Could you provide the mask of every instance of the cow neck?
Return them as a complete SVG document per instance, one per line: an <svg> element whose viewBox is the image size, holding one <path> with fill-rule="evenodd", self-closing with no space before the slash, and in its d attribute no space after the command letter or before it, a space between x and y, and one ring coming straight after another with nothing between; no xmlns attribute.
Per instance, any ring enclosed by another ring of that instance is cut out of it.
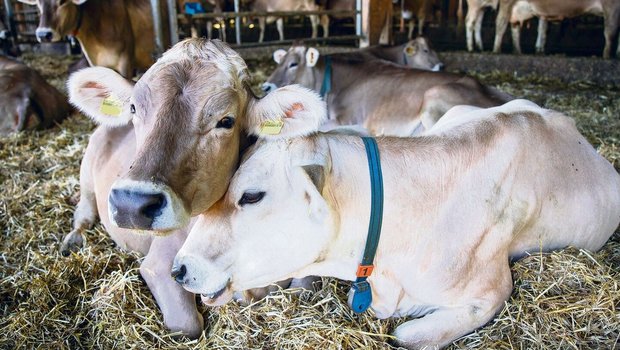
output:
<svg viewBox="0 0 620 350"><path fill-rule="evenodd" d="M330 92L331 90L332 74L332 70L331 57L329 56L325 56L324 61L325 67L324 65L324 70L323 79L320 92L320 95L323 99L325 102L327 96Z"/></svg>
<svg viewBox="0 0 620 350"><path fill-rule="evenodd" d="M367 238L362 260L361 264L358 267L356 274L357 278L352 285L349 303L354 312L361 313L367 310L370 306L372 302L372 296L371 287L367 280L374 268L373 262L377 249L381 231L383 215L383 182L379 150L375 139L371 137L362 137L367 155L371 187L371 211Z"/></svg>
<svg viewBox="0 0 620 350"><path fill-rule="evenodd" d="M405 66L408 66L408 60L407 55L404 50L402 51L403 57L403 61Z"/></svg>
<svg viewBox="0 0 620 350"><path fill-rule="evenodd" d="M77 19L77 23L75 28L72 32L72 36L77 37L78 34L82 24L83 14L83 10L82 6L84 5L77 5L78 10Z"/></svg>

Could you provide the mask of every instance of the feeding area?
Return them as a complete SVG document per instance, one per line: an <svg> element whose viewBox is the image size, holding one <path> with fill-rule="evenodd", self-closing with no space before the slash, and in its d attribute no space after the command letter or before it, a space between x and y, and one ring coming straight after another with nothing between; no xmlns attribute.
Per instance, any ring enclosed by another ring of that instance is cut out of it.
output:
<svg viewBox="0 0 620 350"><path fill-rule="evenodd" d="M277 288L263 299L246 302L231 301L221 306L205 306L196 294L198 311L204 320L203 332L195 339L171 330L140 269L146 258L138 252L120 249L100 222L84 230L84 245L66 255L61 252L64 237L72 231L72 221L80 195L80 166L91 136L98 126L87 114L73 109L66 119L45 130L26 130L0 135L0 310L0 349L71 349L80 348L114 349L400 349L393 330L413 318L407 316L379 319L373 310L355 314L347 300L352 282L322 276L312 290ZM509 264L513 287L511 294L489 322L447 344L446 349L616 349L620 347L620 229L615 231L598 252L573 246L551 251L534 250ZM604 44L600 41L581 51L557 52L569 46L550 46L551 55L543 56L462 52L466 45L463 37L455 48L452 37L435 24L426 30L437 38L436 47L445 72L470 75L481 84L569 116L580 133L617 172L620 167L620 90L618 58L607 60L600 57ZM258 96L267 96L264 83L278 67L276 49L288 50L290 42L282 39L274 26L265 33L266 42L272 39L276 45L235 45L235 34L245 42L258 40L258 19L236 32L235 16L244 17L243 9L225 10L225 22L216 22L215 31L228 31L228 41L247 63L250 89ZM80 60L82 56L35 51L22 53L19 60L38 72L44 80L66 97L70 66ZM345 31L338 32L338 20L330 27L338 42L307 41L322 55L356 52L347 42L374 35L374 29L355 28L356 22L344 22ZM284 28L295 35L309 36L309 19L290 18ZM190 37L191 23L214 18L204 15L178 14L180 31ZM439 21L441 11L454 10L453 1L444 1L433 7L431 19ZM576 25L587 31L602 23L589 19ZM534 44L534 25L524 29L527 44ZM539 173L529 174L532 179L542 178L547 164L540 164ZM560 28L551 24L550 37ZM338 10L323 7L306 11ZM361 2L350 13L360 12ZM247 9L259 13L271 9ZM489 47L491 35L483 37ZM584 216L591 209L583 205ZM456 230L468 231L464 224ZM494 24L485 22L485 29Z"/></svg>

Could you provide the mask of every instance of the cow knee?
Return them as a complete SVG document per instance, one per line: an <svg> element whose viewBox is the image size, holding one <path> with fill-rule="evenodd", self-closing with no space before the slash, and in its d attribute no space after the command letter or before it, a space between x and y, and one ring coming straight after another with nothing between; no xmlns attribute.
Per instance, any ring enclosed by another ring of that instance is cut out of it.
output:
<svg viewBox="0 0 620 350"><path fill-rule="evenodd" d="M196 339L200 337L204 329L204 317L195 309L193 310L187 310L187 312L183 312L183 310L179 310L179 313L170 315L164 315L164 324L171 332L179 332L191 339Z"/></svg>
<svg viewBox="0 0 620 350"><path fill-rule="evenodd" d="M66 257L70 255L72 251L73 253L79 250L83 245L83 240L84 242L83 236L80 229L73 229L63 240L60 250L61 255Z"/></svg>

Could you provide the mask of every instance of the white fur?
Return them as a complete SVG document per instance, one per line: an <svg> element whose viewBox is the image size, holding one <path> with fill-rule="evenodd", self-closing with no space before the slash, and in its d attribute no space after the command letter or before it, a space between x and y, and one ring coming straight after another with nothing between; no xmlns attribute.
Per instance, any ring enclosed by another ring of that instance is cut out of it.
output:
<svg viewBox="0 0 620 350"><path fill-rule="evenodd" d="M79 5L85 4L84 3L88 0L72 0L74 4Z"/></svg>
<svg viewBox="0 0 620 350"><path fill-rule="evenodd" d="M111 190L120 190L129 189L134 192L149 193L160 193L165 196L167 205L162 210L161 214L155 218L152 224L152 230L159 231L169 231L185 227L189 222L190 218L181 201L175 193L167 186L155 183L142 181L137 181L129 179L119 179L112 185ZM118 226L114 219L112 206L108 204L108 213L110 221L114 224Z"/></svg>
<svg viewBox="0 0 620 350"><path fill-rule="evenodd" d="M309 67L314 67L318 61L320 54L318 50L312 47L307 49L306 54L306 66Z"/></svg>
<svg viewBox="0 0 620 350"><path fill-rule="evenodd" d="M102 67L91 67L79 71L73 74L69 77L67 85L69 94L69 101L97 123L108 126L119 126L128 124L131 120L133 116L130 111L130 100L133 89L133 84L111 69ZM112 116L104 114L100 110L104 97L112 96L122 102L121 113L117 116Z"/></svg>
<svg viewBox="0 0 620 350"><path fill-rule="evenodd" d="M247 129L252 134L265 138L276 139L296 137L310 134L319 130L320 125L326 120L327 115L325 102L314 92L299 85L290 85L277 89L261 99L250 103L247 117L248 121ZM262 123L269 120L282 120L284 123L282 130L278 135L262 135L260 131ZM301 104L301 109L293 111L292 109L295 104ZM286 111L291 111L292 115L287 118Z"/></svg>

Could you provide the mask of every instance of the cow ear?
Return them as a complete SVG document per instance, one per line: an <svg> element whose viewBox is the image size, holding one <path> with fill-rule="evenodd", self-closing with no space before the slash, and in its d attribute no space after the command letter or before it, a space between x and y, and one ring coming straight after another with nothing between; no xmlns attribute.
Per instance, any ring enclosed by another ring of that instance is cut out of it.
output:
<svg viewBox="0 0 620 350"><path fill-rule="evenodd" d="M282 60L287 53L286 51L282 49L277 49L279 50L274 51L273 56L274 61L278 64L279 64L283 61Z"/></svg>
<svg viewBox="0 0 620 350"><path fill-rule="evenodd" d="M317 164L313 164L307 165L302 166L302 168L310 179L317 189L319 193L322 193L325 182L325 170L324 166Z"/></svg>
<svg viewBox="0 0 620 350"><path fill-rule="evenodd" d="M314 48L308 48L306 52L306 66L309 67L314 67L318 61L320 54L318 50Z"/></svg>
<svg viewBox="0 0 620 350"><path fill-rule="evenodd" d="M71 75L67 83L69 95L69 101L80 110L99 124L110 126L121 126L129 123L133 116L130 105L130 99L133 89L133 82L127 80L119 74L111 69L100 67L93 67L81 70Z"/></svg>
<svg viewBox="0 0 620 350"><path fill-rule="evenodd" d="M318 131L319 127L326 119L326 107L319 95L312 91L298 85L289 85L275 90L259 100L251 101L248 109L246 126L248 133L267 139L278 139L304 136Z"/></svg>
<svg viewBox="0 0 620 350"><path fill-rule="evenodd" d="M404 54L408 56L413 56L416 52L417 51L415 42L410 40L403 50Z"/></svg>
<svg viewBox="0 0 620 350"><path fill-rule="evenodd" d="M38 0L18 0L19 2L29 5L36 5L38 4Z"/></svg>
<svg viewBox="0 0 620 350"><path fill-rule="evenodd" d="M76 5L81 5L87 1L88 0L72 0L72 2Z"/></svg>

